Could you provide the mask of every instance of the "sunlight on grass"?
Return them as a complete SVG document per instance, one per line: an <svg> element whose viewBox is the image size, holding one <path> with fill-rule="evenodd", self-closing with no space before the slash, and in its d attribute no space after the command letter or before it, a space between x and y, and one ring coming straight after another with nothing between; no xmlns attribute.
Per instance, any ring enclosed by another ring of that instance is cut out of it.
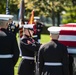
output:
<svg viewBox="0 0 76 75"><path fill-rule="evenodd" d="M15 64L14 72L15 70L15 75L19 75L16 73L18 73L18 69L21 59L21 57L20 57L16 65Z"/></svg>
<svg viewBox="0 0 76 75"><path fill-rule="evenodd" d="M42 44L46 43L50 41L50 36L48 35L42 34L41 37L41 42Z"/></svg>

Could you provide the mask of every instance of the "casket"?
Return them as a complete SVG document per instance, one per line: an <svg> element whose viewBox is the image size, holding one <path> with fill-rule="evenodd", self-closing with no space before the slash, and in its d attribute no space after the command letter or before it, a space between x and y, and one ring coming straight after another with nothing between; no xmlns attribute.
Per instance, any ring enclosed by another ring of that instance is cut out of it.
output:
<svg viewBox="0 0 76 75"><path fill-rule="evenodd" d="M75 54L76 54L76 25L65 25L60 27L61 31L60 29L59 39L58 39L60 43L65 44L63 45L67 46L68 50L68 53Z"/></svg>
<svg viewBox="0 0 76 75"><path fill-rule="evenodd" d="M61 30L59 36L59 41L68 47L76 47L76 30Z"/></svg>
<svg viewBox="0 0 76 75"><path fill-rule="evenodd" d="M59 25L62 27L76 27L76 23L68 23L66 24Z"/></svg>

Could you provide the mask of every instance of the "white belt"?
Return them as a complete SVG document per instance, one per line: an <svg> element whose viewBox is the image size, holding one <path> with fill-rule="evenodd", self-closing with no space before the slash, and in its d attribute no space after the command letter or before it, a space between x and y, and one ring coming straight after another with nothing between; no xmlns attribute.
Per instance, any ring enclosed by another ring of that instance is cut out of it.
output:
<svg viewBox="0 0 76 75"><path fill-rule="evenodd" d="M50 63L49 62L45 62L44 65L49 66L61 66L63 64L61 63L57 62L59 63L54 62Z"/></svg>
<svg viewBox="0 0 76 75"><path fill-rule="evenodd" d="M34 57L22 56L23 59L34 60Z"/></svg>
<svg viewBox="0 0 76 75"><path fill-rule="evenodd" d="M33 36L34 38L38 36L36 35Z"/></svg>
<svg viewBox="0 0 76 75"><path fill-rule="evenodd" d="M12 58L14 56L11 54L8 54L4 55L0 55L0 58Z"/></svg>

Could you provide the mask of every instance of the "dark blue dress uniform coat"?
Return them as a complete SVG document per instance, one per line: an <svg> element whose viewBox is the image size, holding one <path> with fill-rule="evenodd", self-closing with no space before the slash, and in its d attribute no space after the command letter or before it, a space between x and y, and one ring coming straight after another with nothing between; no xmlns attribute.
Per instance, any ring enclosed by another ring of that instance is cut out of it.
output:
<svg viewBox="0 0 76 75"><path fill-rule="evenodd" d="M41 39L41 33L43 29L43 25L44 26L42 23L38 22L37 23L36 27L37 25L37 33L38 39Z"/></svg>
<svg viewBox="0 0 76 75"><path fill-rule="evenodd" d="M35 73L34 74L35 70L35 62L33 58L34 58L34 56L35 52L39 50L40 44L35 42L31 44L28 44L27 41L31 41L32 43L32 39L27 36L23 37L20 43L20 47L22 52L22 60L19 67L18 74L21 75L34 75Z"/></svg>
<svg viewBox="0 0 76 75"><path fill-rule="evenodd" d="M16 39L14 35L8 32L6 32L8 31L4 29L0 29L0 75L14 75L14 67L18 59L19 55L19 50Z"/></svg>
<svg viewBox="0 0 76 75"><path fill-rule="evenodd" d="M7 30L9 31L7 32L10 32L14 34L16 37L17 32L18 34L19 28L20 27L16 27L16 25L12 23L11 22L8 26Z"/></svg>
<svg viewBox="0 0 76 75"><path fill-rule="evenodd" d="M66 47L58 42L57 40L54 40L50 42L41 46L39 50L38 56L39 60L39 69L40 75L68 75L69 70L68 65L69 61L68 63L68 56L67 47ZM58 65L59 64L61 65Z"/></svg>

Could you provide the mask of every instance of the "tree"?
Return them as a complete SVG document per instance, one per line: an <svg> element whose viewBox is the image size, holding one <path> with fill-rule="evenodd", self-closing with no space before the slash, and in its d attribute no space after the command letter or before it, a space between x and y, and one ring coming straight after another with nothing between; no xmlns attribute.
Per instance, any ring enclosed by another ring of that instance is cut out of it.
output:
<svg viewBox="0 0 76 75"><path fill-rule="evenodd" d="M18 0L8 0L8 6L10 11L10 14L17 14L18 6L17 8L18 4ZM7 0L0 0L0 14L6 14L6 2Z"/></svg>
<svg viewBox="0 0 76 75"><path fill-rule="evenodd" d="M70 6L70 8L67 7L65 14L62 15L63 17L62 23L76 23L76 7Z"/></svg>
<svg viewBox="0 0 76 75"><path fill-rule="evenodd" d="M67 5L72 1L70 0L33 0L35 1L31 0L28 0L27 4L26 5L26 13L30 15L27 16L31 15L29 14L34 8L35 12L35 16L39 16L44 15L46 17L50 16L52 18L52 22L54 26L55 24L55 17L58 17L58 26L60 23L60 18L61 12L65 10L65 6L69 6Z"/></svg>
<svg viewBox="0 0 76 75"><path fill-rule="evenodd" d="M72 0L73 6L76 6L76 0Z"/></svg>
<svg viewBox="0 0 76 75"><path fill-rule="evenodd" d="M55 17L59 18L58 19L58 26L60 23L60 15L62 15L62 11L67 11L67 6L69 9L71 5L72 7L75 2L72 3L72 1L76 1L74 0L24 0L25 2L25 14L27 17L28 19L31 13L30 13L34 8L35 14L35 16L40 16L44 15L46 17L51 17L53 21L53 25L56 25L54 24L55 22ZM9 0L9 9L11 14L18 14L19 5L21 0ZM0 11L1 9L0 13L5 13L6 7L6 0L0 0ZM75 9L74 11L76 11Z"/></svg>
<svg viewBox="0 0 76 75"><path fill-rule="evenodd" d="M6 0L0 0L0 14L4 13L3 14L6 12L6 7L5 9L6 5Z"/></svg>

